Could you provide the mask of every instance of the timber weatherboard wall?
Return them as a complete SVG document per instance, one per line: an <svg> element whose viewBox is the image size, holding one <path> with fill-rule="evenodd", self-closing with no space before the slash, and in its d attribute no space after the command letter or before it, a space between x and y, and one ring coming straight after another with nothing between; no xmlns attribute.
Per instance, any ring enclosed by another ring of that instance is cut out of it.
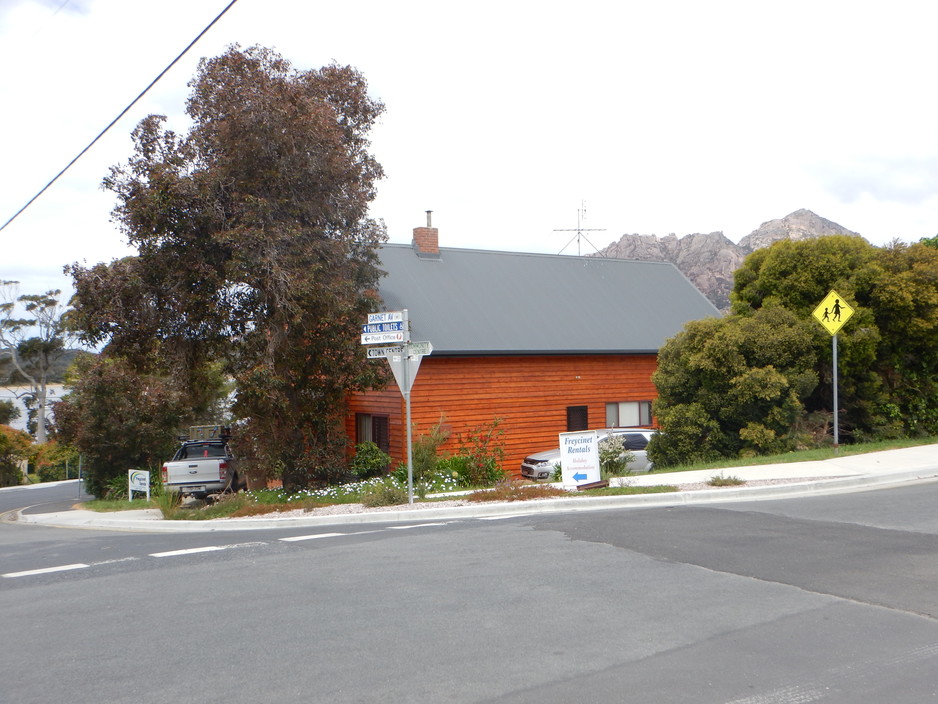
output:
<svg viewBox="0 0 938 704"><path fill-rule="evenodd" d="M590 428L605 427L605 403L612 402L652 400L657 396L650 377L656 366L656 355L567 355L452 357L430 355L423 359L411 393L412 420L416 430L414 437L424 434L442 418L451 436L442 449L443 454L453 454L458 450L460 437L501 417L505 454L503 467L509 474L518 475L522 459L528 454L558 446L558 433L566 431L566 410L568 406L588 406ZM347 428L351 438L355 436L354 413L388 414L389 418L390 450L395 465L406 458L406 445L404 400L394 384L385 391L356 395L350 402L350 417ZM373 363L387 364L383 359Z"/></svg>

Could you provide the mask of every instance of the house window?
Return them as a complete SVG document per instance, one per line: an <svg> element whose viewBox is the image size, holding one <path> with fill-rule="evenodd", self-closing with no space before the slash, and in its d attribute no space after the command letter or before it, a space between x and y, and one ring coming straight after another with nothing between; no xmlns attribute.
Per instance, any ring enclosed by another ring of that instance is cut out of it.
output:
<svg viewBox="0 0 938 704"><path fill-rule="evenodd" d="M630 402L615 402L606 404L606 427L633 427L650 426L652 422L651 401L634 401Z"/></svg>
<svg viewBox="0 0 938 704"><path fill-rule="evenodd" d="M378 415L357 413L356 416L356 444L368 441L375 443L383 452L389 453L390 449L389 438L389 417L386 415Z"/></svg>
<svg viewBox="0 0 938 704"><path fill-rule="evenodd" d="M567 432L579 431L588 429L588 406L571 406L566 408L567 414Z"/></svg>

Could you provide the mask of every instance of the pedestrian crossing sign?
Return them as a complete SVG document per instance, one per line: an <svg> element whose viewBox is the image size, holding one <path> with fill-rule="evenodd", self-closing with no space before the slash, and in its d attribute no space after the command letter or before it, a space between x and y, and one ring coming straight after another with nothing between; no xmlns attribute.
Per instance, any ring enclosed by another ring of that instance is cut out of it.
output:
<svg viewBox="0 0 938 704"><path fill-rule="evenodd" d="M836 335L843 326L850 318L854 314L854 310L836 291L832 290L827 296L817 307L813 312L813 317L832 335Z"/></svg>

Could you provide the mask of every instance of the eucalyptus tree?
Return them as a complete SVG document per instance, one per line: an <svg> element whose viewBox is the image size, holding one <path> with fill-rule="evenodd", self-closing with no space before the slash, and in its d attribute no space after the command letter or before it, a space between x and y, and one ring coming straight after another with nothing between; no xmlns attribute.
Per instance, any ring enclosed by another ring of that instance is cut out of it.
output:
<svg viewBox="0 0 938 704"><path fill-rule="evenodd" d="M69 267L76 287L75 318L87 341L104 345L104 355L124 357L142 372L158 369L197 396L209 363L218 360L237 383L236 415L242 419L242 449L261 470L281 470L287 487L297 488L330 475L341 465L346 440L342 430L343 402L349 392L382 382L377 365L369 365L357 341L361 321L375 306L379 275L377 246L386 239L383 225L367 216L382 169L369 152L369 133L384 106L369 95L364 77L351 67L332 64L316 70L297 70L273 49L232 47L221 56L201 60L186 108L192 124L183 136L169 130L162 116L145 117L133 132L134 153L126 163L113 167L103 185L118 196L114 216L138 255L114 263Z"/></svg>
<svg viewBox="0 0 938 704"><path fill-rule="evenodd" d="M0 285L0 362L3 366L5 378L0 383L15 386L27 386L30 405L35 411L36 430L35 439L38 444L45 444L47 436L47 418L49 406L47 397L51 373L64 354L71 335L63 322L67 307L60 303L61 290L51 290L41 294L19 294L18 281L2 281Z"/></svg>

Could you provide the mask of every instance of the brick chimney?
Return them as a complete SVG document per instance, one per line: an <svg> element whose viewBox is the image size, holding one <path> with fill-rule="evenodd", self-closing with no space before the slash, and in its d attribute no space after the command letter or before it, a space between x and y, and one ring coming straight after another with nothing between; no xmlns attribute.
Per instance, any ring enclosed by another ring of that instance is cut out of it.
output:
<svg viewBox="0 0 938 704"><path fill-rule="evenodd" d="M427 210L427 223L426 227L418 227L413 229L413 246L418 257L440 259L438 228L431 227L431 215L432 211Z"/></svg>

